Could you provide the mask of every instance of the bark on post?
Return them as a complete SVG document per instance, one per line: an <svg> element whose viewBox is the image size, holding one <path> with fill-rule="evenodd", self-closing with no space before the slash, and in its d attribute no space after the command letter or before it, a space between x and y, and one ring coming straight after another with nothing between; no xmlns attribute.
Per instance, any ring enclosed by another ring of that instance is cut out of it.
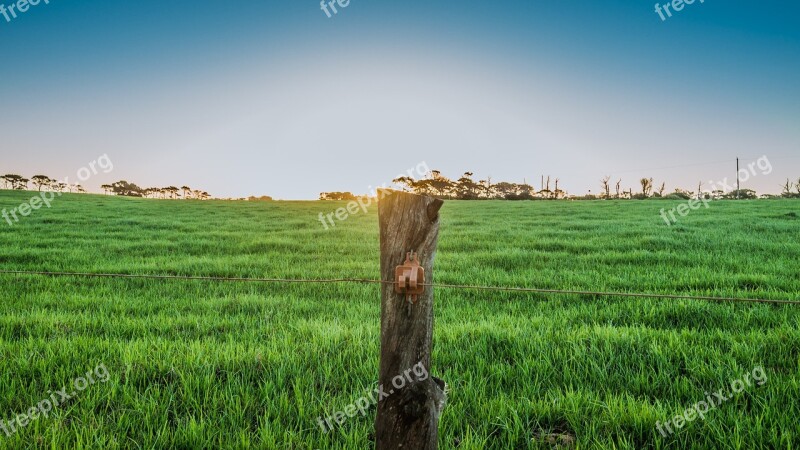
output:
<svg viewBox="0 0 800 450"><path fill-rule="evenodd" d="M395 292L393 284L383 284L381 296L381 349L379 383L384 393L378 403L376 423L376 449L381 450L397 449L420 450L432 450L438 447L438 421L445 402L445 382L429 376L433 330L433 289L427 286L409 312L406 296ZM431 283L439 229L439 210L443 204L442 200L390 190L378 190L382 280L394 280L396 267L403 264L408 251L417 251L420 265L425 269L425 283Z"/></svg>

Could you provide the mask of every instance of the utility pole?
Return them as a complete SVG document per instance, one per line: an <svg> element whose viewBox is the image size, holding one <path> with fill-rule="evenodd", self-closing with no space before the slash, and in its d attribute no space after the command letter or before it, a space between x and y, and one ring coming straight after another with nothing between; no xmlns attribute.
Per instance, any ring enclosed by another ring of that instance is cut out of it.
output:
<svg viewBox="0 0 800 450"><path fill-rule="evenodd" d="M739 199L740 191L740 186L739 167L739 159L737 156L736 163L737 167L736 168L737 191L736 196L737 200Z"/></svg>

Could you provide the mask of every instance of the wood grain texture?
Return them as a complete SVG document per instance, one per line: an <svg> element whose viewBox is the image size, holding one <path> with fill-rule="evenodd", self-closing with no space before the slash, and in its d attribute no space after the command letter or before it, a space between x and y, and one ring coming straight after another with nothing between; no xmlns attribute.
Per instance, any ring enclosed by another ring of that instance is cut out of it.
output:
<svg viewBox="0 0 800 450"><path fill-rule="evenodd" d="M445 382L431 377L418 376L411 369L424 367L424 373L429 375L433 329L433 290L428 286L409 313L405 295L395 293L393 285L382 285L381 304L381 346L379 382L388 396L378 402L376 424L376 446L377 450L400 449L428 450L438 448L438 420L445 402ZM413 250L418 253L419 262L425 269L426 283L433 283L433 262L436 255L439 227L439 210L443 204L442 200L391 190L378 190L381 258L381 280L393 280L396 267L405 261L406 253ZM406 378L400 389L398 376Z"/></svg>

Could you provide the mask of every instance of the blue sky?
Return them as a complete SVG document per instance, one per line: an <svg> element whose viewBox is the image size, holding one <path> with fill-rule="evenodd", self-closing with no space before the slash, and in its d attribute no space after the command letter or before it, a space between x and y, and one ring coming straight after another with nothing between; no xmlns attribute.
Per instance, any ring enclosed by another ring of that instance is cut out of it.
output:
<svg viewBox="0 0 800 450"><path fill-rule="evenodd" d="M8 23L0 14L3 78L0 88L4 118L0 126L0 172L73 177L78 169L107 153L115 168L84 183L96 192L100 184L126 178L143 186L192 185L222 197L266 194L285 199L314 199L321 191L346 190L362 194L423 162L454 177L470 169L477 177L537 184L542 174L557 177L570 193L596 192L604 175L623 179L623 187L636 189L640 177L652 177L670 190L735 176L735 157L747 162L766 154L775 169L768 175L759 174L744 185L762 192L776 192L783 179L800 177L800 3L785 1L698 0L662 22L651 1L627 0L590 1L354 0L329 19L315 0L291 0L222 2L174 0L167 2L104 0L54 0L34 6Z"/></svg>

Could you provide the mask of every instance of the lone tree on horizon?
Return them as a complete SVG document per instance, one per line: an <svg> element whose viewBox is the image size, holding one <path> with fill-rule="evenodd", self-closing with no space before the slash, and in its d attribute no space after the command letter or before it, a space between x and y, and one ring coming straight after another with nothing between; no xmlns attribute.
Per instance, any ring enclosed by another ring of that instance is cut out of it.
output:
<svg viewBox="0 0 800 450"><path fill-rule="evenodd" d="M28 183L30 180L19 175L13 174L7 174L1 177L4 181L4 189L5 187L7 190L9 183L12 190L26 190Z"/></svg>
<svg viewBox="0 0 800 450"><path fill-rule="evenodd" d="M653 186L653 178L641 178L640 182L642 189L642 194L647 197L649 196L652 190Z"/></svg>
<svg viewBox="0 0 800 450"><path fill-rule="evenodd" d="M42 175L36 175L31 178L32 183L37 187L40 193L43 187L49 187L54 180L51 180L48 176Z"/></svg>

